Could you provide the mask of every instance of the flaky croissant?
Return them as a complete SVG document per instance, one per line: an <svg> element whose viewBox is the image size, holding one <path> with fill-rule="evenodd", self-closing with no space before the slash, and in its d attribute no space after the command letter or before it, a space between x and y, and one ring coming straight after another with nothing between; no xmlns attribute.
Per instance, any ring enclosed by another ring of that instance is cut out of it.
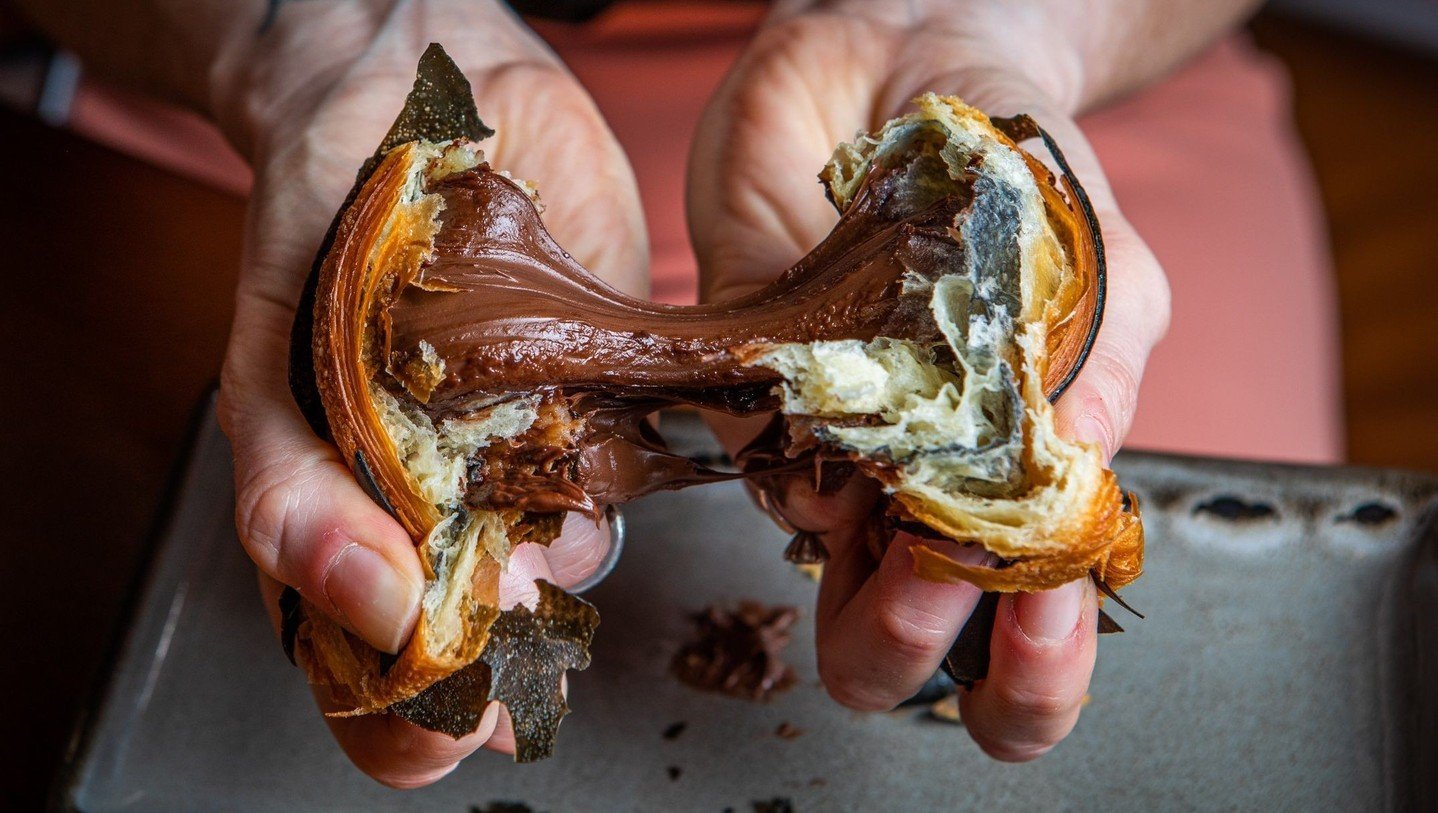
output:
<svg viewBox="0 0 1438 813"><path fill-rule="evenodd" d="M826 488L857 473L879 481L885 494L873 520L876 541L900 528L986 548L998 565L963 565L931 547L916 547L916 571L926 579L970 581L989 591L1039 590L1087 576L1115 589L1138 577L1142 556L1142 523L1095 448L1059 437L1049 402L1077 371L1098 327L1103 293L1102 251L1097 224L1066 168L1060 181L1015 142L1042 134L1030 119L992 120L956 99L925 94L914 112L838 148L820 176L840 218L829 237L767 288L739 300L687 307L657 305L624 295L589 274L546 232L535 188L489 166L476 142L489 133L474 114L467 84L437 46L430 47L405 112L343 209L296 324L296 396L317 430L335 442L363 487L408 530L425 565L427 585L417 630L398 658L386 658L291 595L287 599L287 641L310 677L358 715L388 710L455 737L472 730L487 701L504 701L514 716L521 760L546 755L565 707L558 683L565 668L583 668L597 615L588 604L546 584L537 607L500 611L497 578L515 544L551 542L566 511L601 517L604 508L657 490L746 476L764 488L801 473ZM740 471L718 471L669 452L645 416L673 404L743 415L773 412L770 428L735 457Z"/></svg>

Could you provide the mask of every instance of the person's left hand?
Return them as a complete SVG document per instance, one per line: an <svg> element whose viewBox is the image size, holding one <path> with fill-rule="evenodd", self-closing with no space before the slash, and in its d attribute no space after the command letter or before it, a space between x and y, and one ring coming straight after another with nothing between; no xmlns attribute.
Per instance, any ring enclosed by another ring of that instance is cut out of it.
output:
<svg viewBox="0 0 1438 813"><path fill-rule="evenodd" d="M413 539L363 491L333 445L315 436L299 412L287 383L287 359L296 304L318 247L358 168L384 136L412 85L416 60L430 42L441 41L470 81L483 118L498 131L479 145L492 165L537 183L548 204L544 222L575 257L620 289L643 290L648 269L643 222L633 175L617 142L581 85L500 0L422 0L401 4L372 0L339 4L296 4L279 12L273 26L259 35L237 29L237 54L214 73L233 76L227 103L216 105L231 137L249 156L255 172L233 328L221 381L219 419L233 446L238 538L259 569L266 605L278 627L277 597L283 584L297 589L313 607L384 653L403 649L419 619L426 574ZM480 746L512 754L515 745L507 711L491 703L476 731L457 740L386 714L325 718L341 747L361 771L394 788L434 783ZM535 578L568 588L592 575L609 549L608 534L576 516L550 546L520 545L499 584L502 606L535 597ZM337 710L324 687L315 688L321 710Z"/></svg>
<svg viewBox="0 0 1438 813"><path fill-rule="evenodd" d="M1160 266L1118 210L1098 162L1072 117L1079 103L1072 49L1064 46L1062 30L1035 11L992 0L940 3L921 0L830 0L780 3L719 90L700 125L690 162L688 213L707 301L722 301L760 288L825 237L837 218L814 179L835 146L906 111L909 100L927 90L959 96L993 115L1031 114L1058 141L1097 209L1108 254L1109 299L1104 326L1082 372L1057 406L1059 432L1098 445L1111 457L1130 425L1146 356L1167 327L1169 291ZM797 481L778 496L784 516L795 526L820 532L830 554L820 590L816 615L819 673L831 697L857 710L886 710L912 695L937 669L980 595L977 587L923 582L913 573L912 540L901 533L876 562L865 545L862 524L878 494L875 484L854 480L837 495L821 497ZM993 634L989 677L961 696L962 715L969 733L989 755L1009 762L1036 758L1064 738L1075 725L1095 662L1097 596L1086 578L1045 593L1008 595L1001 600ZM746 439L740 425L716 426L732 450Z"/></svg>

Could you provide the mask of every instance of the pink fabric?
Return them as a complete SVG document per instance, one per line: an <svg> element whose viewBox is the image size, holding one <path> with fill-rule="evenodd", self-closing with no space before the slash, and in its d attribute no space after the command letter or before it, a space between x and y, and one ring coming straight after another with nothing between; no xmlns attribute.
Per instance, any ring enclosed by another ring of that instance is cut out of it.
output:
<svg viewBox="0 0 1438 813"><path fill-rule="evenodd" d="M117 151L137 157L237 196L247 195L253 182L250 168L213 125L199 115L136 93L83 77L72 102L68 126L82 135Z"/></svg>
<svg viewBox="0 0 1438 813"><path fill-rule="evenodd" d="M1130 447L1244 458L1328 462L1342 458L1336 307L1323 229L1309 169L1291 130L1287 81L1272 61L1238 38L1221 43L1168 79L1083 121L1126 213L1167 268L1173 291L1173 327L1148 364ZM683 216L685 161L699 113L763 14L762 2L621 3L588 26L536 25L588 88L631 157L645 205L651 244L655 298L667 302L693 302L697 276ZM74 127L98 140L234 192L248 191L249 173L213 129L189 115L86 82L75 105Z"/></svg>
<svg viewBox="0 0 1438 813"><path fill-rule="evenodd" d="M1136 447L1245 458L1337 463L1343 455L1337 304L1325 229L1310 168L1293 132L1288 80L1274 60L1255 52L1243 38L1221 43L1175 75L1128 100L1087 117L1082 123L1107 171L1122 209L1162 262L1170 280L1174 311L1169 334L1153 353L1142 386L1137 419L1128 443Z"/></svg>
<svg viewBox="0 0 1438 813"><path fill-rule="evenodd" d="M697 264L686 232L684 187L687 156L697 123L708 100L763 16L765 4L748 2L619 3L590 24L576 25L534 23L537 32L549 42L591 94L631 160L645 210L651 250L651 298L675 305L694 302L697 295Z"/></svg>

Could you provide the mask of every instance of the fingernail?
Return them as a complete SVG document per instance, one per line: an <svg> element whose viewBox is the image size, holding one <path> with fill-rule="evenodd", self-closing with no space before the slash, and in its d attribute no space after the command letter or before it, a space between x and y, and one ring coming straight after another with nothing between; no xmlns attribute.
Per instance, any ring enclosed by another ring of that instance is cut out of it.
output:
<svg viewBox="0 0 1438 813"><path fill-rule="evenodd" d="M1076 631L1086 596L1086 579L1080 579L1049 591L1017 595L1014 602L1015 619L1021 632L1034 643L1041 645L1051 645L1068 639Z"/></svg>
<svg viewBox="0 0 1438 813"><path fill-rule="evenodd" d="M396 653L402 647L417 616L422 584L402 573L378 552L357 543L351 543L339 553L324 578L325 595L350 629L372 645L388 653Z"/></svg>
<svg viewBox="0 0 1438 813"><path fill-rule="evenodd" d="M1090 415L1084 415L1076 419L1074 426L1074 439L1083 443L1095 444L1100 448L1105 460L1111 459L1113 453L1111 449L1111 440L1105 426L1096 418Z"/></svg>

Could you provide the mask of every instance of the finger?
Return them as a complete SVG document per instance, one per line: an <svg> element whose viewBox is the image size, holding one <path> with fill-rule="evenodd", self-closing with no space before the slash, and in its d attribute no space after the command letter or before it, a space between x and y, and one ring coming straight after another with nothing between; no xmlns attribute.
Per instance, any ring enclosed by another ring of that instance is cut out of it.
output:
<svg viewBox="0 0 1438 813"><path fill-rule="evenodd" d="M1079 374L1056 405L1055 420L1060 433L1075 440L1097 444L1110 460L1128 433L1136 413L1140 386L1148 355L1167 330L1169 318L1169 288L1155 256L1116 210L1100 215L1109 260L1107 302L1100 331Z"/></svg>
<svg viewBox="0 0 1438 813"><path fill-rule="evenodd" d="M563 588L568 589L589 579L609 558L612 543L611 524L604 519L596 524L590 517L577 513L568 513L565 518L560 536L542 550L554 583Z"/></svg>
<svg viewBox="0 0 1438 813"><path fill-rule="evenodd" d="M812 477L807 474L785 477L777 485L770 500L777 511L796 528L818 533L822 537L832 532L854 529L860 530L870 515L880 493L880 487L875 481L860 475L853 476L833 493L821 494L814 489Z"/></svg>
<svg viewBox="0 0 1438 813"><path fill-rule="evenodd" d="M282 384L255 376L236 380L235 362L230 361L222 387L220 420L231 441L235 462L237 532L247 552L264 573L295 588L316 607L377 648L393 654L407 641L417 617L425 577L410 536L362 491L334 449L313 436Z"/></svg>
<svg viewBox="0 0 1438 813"><path fill-rule="evenodd" d="M426 730L390 714L382 714L353 717L325 717L326 724L344 752L359 769L381 783L394 788L413 788L431 784L451 772L457 764L491 739L501 718L499 704L495 703L485 710L475 731L458 739L436 732ZM280 622L278 599L283 585L261 572L259 576L260 591L274 627L278 632ZM312 692L322 712L340 711L343 707L333 702L323 687L312 687Z"/></svg>
<svg viewBox="0 0 1438 813"><path fill-rule="evenodd" d="M1097 596L1091 579L1082 579L1043 593L1006 595L1001 599L993 632L988 677L960 696L961 715L972 737L986 753L999 760L1018 762L1034 759L1052 749L1074 728L1093 671L1097 648Z"/></svg>
<svg viewBox="0 0 1438 813"><path fill-rule="evenodd" d="M491 703L485 710L475 731L457 739L442 733L429 731L391 714L379 714L345 718L325 717L331 732L346 754L359 769L381 783L394 788L415 788L431 784L452 772L459 763L493 738L500 720L502 708L499 703ZM331 710L322 690L317 687L316 698L322 710Z"/></svg>
<svg viewBox="0 0 1438 813"><path fill-rule="evenodd" d="M521 603L531 609L535 608L540 596L536 581L541 580L554 583L554 577L546 560L544 546L534 543L523 543L513 548L506 564L499 577L499 605L502 610L509 610Z"/></svg>
<svg viewBox="0 0 1438 813"><path fill-rule="evenodd" d="M1139 389L1148 356L1169 328L1170 292L1166 278L1156 257L1120 211L1098 159L1078 126L1068 116L1046 115L1041 122L1061 146L1075 174L1090 196L1101 227L1106 259L1107 287L1102 325L1081 371L1056 405L1056 425L1061 434L1076 440L1097 445L1110 460L1128 433L1137 410Z"/></svg>
<svg viewBox="0 0 1438 813"><path fill-rule="evenodd" d="M870 51L876 45L873 31L857 26L837 30L814 19L796 19L761 29L706 108L691 149L686 188L688 221L701 272L701 288L705 301L726 300L766 284L820 241L838 218L833 208L816 189L815 174L830 157L836 143L867 127L873 71L866 61L845 58L845 54Z"/></svg>
<svg viewBox="0 0 1438 813"><path fill-rule="evenodd" d="M943 544L923 541L902 532L891 541L876 568L864 573L873 563L863 545L853 544L834 553L826 567L816 619L819 675L830 695L843 705L862 711L888 710L918 691L937 669L981 595L980 589L966 583L954 584L925 581L915 577L911 548L917 544ZM977 564L985 559L985 552L977 547L953 545L950 556Z"/></svg>

